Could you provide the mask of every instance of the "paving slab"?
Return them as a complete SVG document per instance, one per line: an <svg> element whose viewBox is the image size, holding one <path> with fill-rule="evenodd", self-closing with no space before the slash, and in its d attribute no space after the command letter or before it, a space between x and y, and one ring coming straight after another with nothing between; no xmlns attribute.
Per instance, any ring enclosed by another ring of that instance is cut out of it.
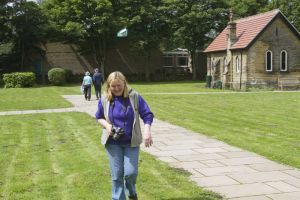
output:
<svg viewBox="0 0 300 200"><path fill-rule="evenodd" d="M256 183L252 184L247 184L235 185L216 187L207 187L213 191L215 191L225 195L228 198L245 197L262 195L275 194L282 193L279 191L272 187L262 183Z"/></svg>
<svg viewBox="0 0 300 200"><path fill-rule="evenodd" d="M300 188L297 188L293 186L282 181L279 181L275 182L266 182L266 184L270 186L283 192L300 192Z"/></svg>
<svg viewBox="0 0 300 200"><path fill-rule="evenodd" d="M271 195L267 195L270 199L275 200L299 200L300 198L299 199L300 195L300 192L293 192L291 193L284 193Z"/></svg>
<svg viewBox="0 0 300 200"><path fill-rule="evenodd" d="M244 197L236 198L231 198L231 200L271 200L269 197L265 196L252 196L248 197Z"/></svg>
<svg viewBox="0 0 300 200"><path fill-rule="evenodd" d="M240 174L236 174L228 175L232 178L240 182L241 183L255 183L277 181L290 179L294 178L289 175L279 171L272 171L270 172L262 172L250 173Z"/></svg>
<svg viewBox="0 0 300 200"><path fill-rule="evenodd" d="M205 187L222 186L232 185L241 184L230 177L222 175L224 176L220 176L202 177L196 177L192 179L195 182L200 186Z"/></svg>

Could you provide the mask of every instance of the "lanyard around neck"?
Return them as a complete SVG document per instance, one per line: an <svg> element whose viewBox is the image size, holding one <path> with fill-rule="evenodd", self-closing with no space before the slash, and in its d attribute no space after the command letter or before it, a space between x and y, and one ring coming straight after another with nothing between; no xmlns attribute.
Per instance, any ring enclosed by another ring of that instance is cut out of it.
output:
<svg viewBox="0 0 300 200"><path fill-rule="evenodd" d="M123 128L125 128L126 122L126 99L124 98L122 98L122 103L123 119ZM112 103L112 124L115 125L114 120L114 114L115 102L115 98Z"/></svg>

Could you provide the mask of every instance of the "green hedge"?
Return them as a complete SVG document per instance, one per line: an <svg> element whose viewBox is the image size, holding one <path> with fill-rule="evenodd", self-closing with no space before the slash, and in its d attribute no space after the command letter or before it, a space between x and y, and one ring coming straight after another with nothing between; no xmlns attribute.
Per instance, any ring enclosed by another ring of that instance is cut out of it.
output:
<svg viewBox="0 0 300 200"><path fill-rule="evenodd" d="M35 84L36 78L34 73L32 72L14 72L16 73L11 73L3 74L3 79L5 86L5 88L16 88L27 87L31 87Z"/></svg>
<svg viewBox="0 0 300 200"><path fill-rule="evenodd" d="M66 71L64 69L60 68L52 68L52 69L48 71L48 78L51 84L52 83L54 85L64 85L66 82Z"/></svg>

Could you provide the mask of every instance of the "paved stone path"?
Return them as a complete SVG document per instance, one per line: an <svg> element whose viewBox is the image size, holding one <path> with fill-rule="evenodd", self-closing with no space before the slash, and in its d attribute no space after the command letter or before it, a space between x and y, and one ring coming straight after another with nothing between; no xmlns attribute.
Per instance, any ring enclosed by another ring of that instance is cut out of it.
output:
<svg viewBox="0 0 300 200"><path fill-rule="evenodd" d="M177 126L155 119L152 129L154 143L151 148L141 148L146 152L155 156L160 160L165 162L174 167L183 169L191 173L190 179L195 182L200 186L206 188L224 195L226 199L235 200L300 200L300 170L287 166L276 163L254 153L242 150L219 141L181 127ZM51 112L57 112L61 111L65 112L74 111L85 112L94 117L98 101L94 100L90 101L85 101L81 95L69 95L64 97L74 105L74 108L58 109L53 109L38 111L21 111L5 112L5 115L14 114L19 114Z"/></svg>

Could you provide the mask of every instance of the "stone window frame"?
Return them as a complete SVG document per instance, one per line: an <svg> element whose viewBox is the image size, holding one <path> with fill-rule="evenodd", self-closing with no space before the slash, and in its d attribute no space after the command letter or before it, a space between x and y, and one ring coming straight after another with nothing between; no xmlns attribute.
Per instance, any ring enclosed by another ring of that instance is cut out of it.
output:
<svg viewBox="0 0 300 200"><path fill-rule="evenodd" d="M284 72L288 71L288 62L287 58L289 57L287 57L288 55L288 54L286 50L282 50L280 53L280 71ZM282 68L282 54L285 53L285 69Z"/></svg>
<svg viewBox="0 0 300 200"><path fill-rule="evenodd" d="M235 58L236 64L236 73L239 73L240 71L240 61L239 56L236 56L236 60Z"/></svg>
<svg viewBox="0 0 300 200"><path fill-rule="evenodd" d="M271 50L267 50L265 54L265 69L268 73L269 72L273 71L273 52ZM271 69L268 70L268 53L270 53L271 59L270 58L271 64L270 62Z"/></svg>
<svg viewBox="0 0 300 200"><path fill-rule="evenodd" d="M228 69L227 65L228 67L228 61L226 56L224 57L223 58L223 72L221 73L226 74L228 70Z"/></svg>

